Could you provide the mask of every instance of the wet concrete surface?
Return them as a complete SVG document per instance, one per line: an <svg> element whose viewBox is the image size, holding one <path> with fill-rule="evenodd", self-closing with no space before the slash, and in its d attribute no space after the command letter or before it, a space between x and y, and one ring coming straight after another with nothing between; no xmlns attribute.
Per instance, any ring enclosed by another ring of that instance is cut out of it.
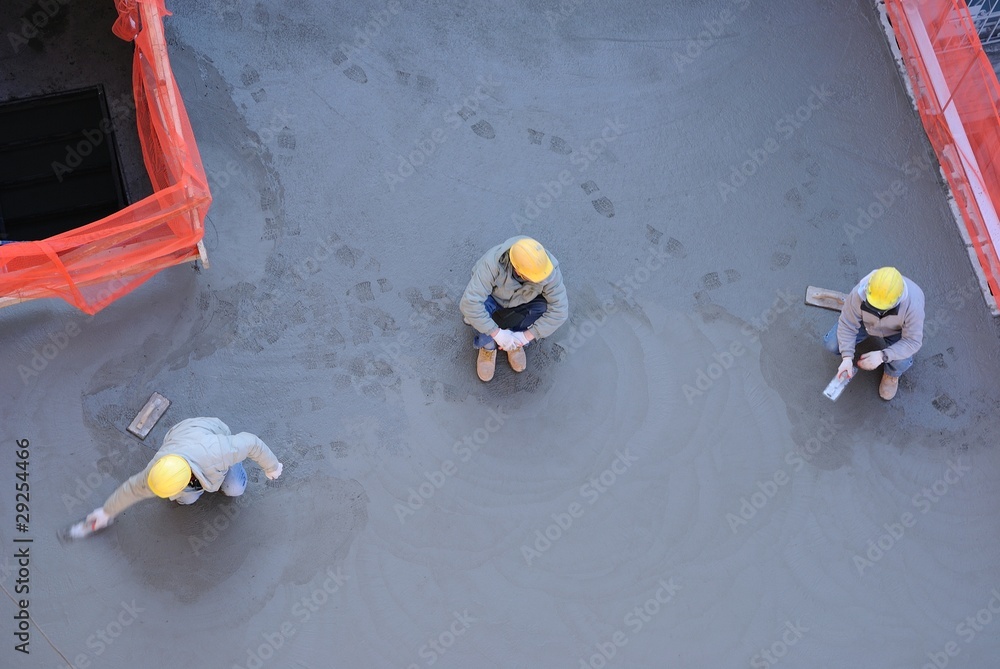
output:
<svg viewBox="0 0 1000 669"><path fill-rule="evenodd" d="M31 655L14 651L15 619L5 615L3 666L184 667L864 667L991 667L1000 652L1000 570L997 325L982 302L917 116L907 99L873 7L868 2L594 3L443 4L184 2L167 21L171 57L214 191L206 238L212 269L172 268L92 319L53 301L0 310L3 471L15 472L15 439L31 440ZM190 508L152 500L126 511L107 532L72 545L59 545L54 532L93 508L147 461L170 424L194 415L218 415L234 429L258 433L286 463L283 477L270 483L253 464L244 497L204 499ZM517 233L537 236L560 260L571 300L571 321L528 355L528 370L515 377L502 358L490 385L476 380L471 337L456 308L473 263L487 248ZM924 346L891 404L877 398L878 373L862 373L835 404L820 395L837 366L819 341L837 314L801 304L807 284L846 290L872 268L893 264L923 287L929 304ZM174 403L143 444L124 429L154 389ZM2 499L4 555L14 555L14 478ZM4 567L2 585L13 597L17 574Z"/></svg>

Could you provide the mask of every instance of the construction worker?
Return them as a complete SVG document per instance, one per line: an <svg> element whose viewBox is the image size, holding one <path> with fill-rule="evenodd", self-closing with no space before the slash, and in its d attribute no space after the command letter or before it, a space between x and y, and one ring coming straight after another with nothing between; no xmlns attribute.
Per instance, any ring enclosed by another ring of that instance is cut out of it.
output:
<svg viewBox="0 0 1000 669"><path fill-rule="evenodd" d="M868 274L847 295L838 322L824 337L825 348L843 358L837 373L838 378L851 378L854 368L855 346L870 336L883 338L886 348L866 353L859 358L856 366L864 370L874 370L880 365L884 365L879 391L880 398L889 401L897 394L899 377L913 364L913 356L922 346L925 302L923 291L914 282L903 276L895 267L883 267Z"/></svg>
<svg viewBox="0 0 1000 669"><path fill-rule="evenodd" d="M236 497L242 495L247 485L247 474L241 462L249 457L263 469L268 479L278 479L284 467L266 444L256 436L246 432L233 435L227 425L217 418L200 417L183 420L172 427L165 435L161 447L145 469L129 478L111 495L103 505L90 513L84 521L73 526L69 535L78 538L108 526L117 515L132 505L144 499L158 497L186 505L195 503L204 492L221 491L225 496Z"/></svg>
<svg viewBox="0 0 1000 669"><path fill-rule="evenodd" d="M472 344L478 349L477 373L482 382L490 381L494 377L497 347L504 350L513 371L522 372L526 367L525 349L531 342L551 335L568 317L568 300L557 260L532 238L518 235L487 251L474 266L471 279L460 302L460 308L465 322L477 330Z"/></svg>

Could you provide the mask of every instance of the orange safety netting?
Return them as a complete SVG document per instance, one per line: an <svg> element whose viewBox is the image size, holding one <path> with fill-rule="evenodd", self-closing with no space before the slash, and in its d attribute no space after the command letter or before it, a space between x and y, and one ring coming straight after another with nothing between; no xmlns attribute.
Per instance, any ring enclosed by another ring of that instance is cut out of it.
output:
<svg viewBox="0 0 1000 669"><path fill-rule="evenodd" d="M116 0L119 17L112 30L123 40L135 40L133 83L138 131L144 159L154 194L116 213L89 224L42 241L12 243L0 246L0 304L40 298L60 297L91 315L132 290L164 268L199 257L198 245L203 236L203 224L211 199L207 180L187 116L169 64L163 30L163 17L169 15L162 0Z"/></svg>
<svg viewBox="0 0 1000 669"><path fill-rule="evenodd" d="M1000 299L1000 261L997 250L1000 239L997 211L1000 206L1000 84L983 48L964 0L884 0L912 86L920 116L954 195L973 249L994 298Z"/></svg>

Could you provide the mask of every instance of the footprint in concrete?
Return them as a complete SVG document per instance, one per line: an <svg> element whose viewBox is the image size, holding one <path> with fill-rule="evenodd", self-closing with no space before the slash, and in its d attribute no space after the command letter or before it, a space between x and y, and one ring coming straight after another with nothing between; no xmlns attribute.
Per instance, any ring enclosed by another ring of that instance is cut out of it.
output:
<svg viewBox="0 0 1000 669"><path fill-rule="evenodd" d="M841 266L857 267L858 262L856 256L851 247L847 244L842 244L839 253L839 262Z"/></svg>
<svg viewBox="0 0 1000 669"><path fill-rule="evenodd" d="M815 227L819 228L839 218L841 213L837 210L829 207L825 208L818 214L809 219L809 223Z"/></svg>
<svg viewBox="0 0 1000 669"><path fill-rule="evenodd" d="M929 357L928 360L931 364L939 368L944 369L948 367L945 361L942 353L938 353Z"/></svg>
<svg viewBox="0 0 1000 669"><path fill-rule="evenodd" d="M468 120L477 114L474 110L467 106L463 106L462 108L457 111L457 115L463 120Z"/></svg>
<svg viewBox="0 0 1000 669"><path fill-rule="evenodd" d="M342 64L348 60L347 56L342 50L338 49L333 52L332 57L333 65L338 66Z"/></svg>
<svg viewBox="0 0 1000 669"><path fill-rule="evenodd" d="M659 242L662 237L663 233L657 229L647 224L647 229L646 236L649 241L654 244L659 244Z"/></svg>
<svg viewBox="0 0 1000 669"><path fill-rule="evenodd" d="M964 413L964 410L957 406L953 399L945 393L942 393L932 400L932 404L936 410L949 417L954 418Z"/></svg>
<svg viewBox="0 0 1000 669"><path fill-rule="evenodd" d="M725 274L726 280L728 284L732 284L740 281L742 277L740 273L734 269L726 269Z"/></svg>
<svg viewBox="0 0 1000 669"><path fill-rule="evenodd" d="M495 138L495 132L491 124L484 120L480 120L471 127L472 131L479 136L487 139L491 139Z"/></svg>
<svg viewBox="0 0 1000 669"><path fill-rule="evenodd" d="M267 27L270 22L270 15L268 10L263 4L259 2L255 4L253 11L253 17L255 22L262 27Z"/></svg>
<svg viewBox="0 0 1000 669"><path fill-rule="evenodd" d="M269 211L276 202L276 196L272 188L265 188L260 191L259 197L260 199L260 207L262 211Z"/></svg>
<svg viewBox="0 0 1000 669"><path fill-rule="evenodd" d="M602 197L591 202L597 212L609 218L613 217L615 215L613 203L606 197Z"/></svg>
<svg viewBox="0 0 1000 669"><path fill-rule="evenodd" d="M792 152L792 157L795 162L800 162L807 158L811 155L805 148L801 147L796 147Z"/></svg>
<svg viewBox="0 0 1000 669"><path fill-rule="evenodd" d="M801 210L803 205L803 198L798 188L793 188L786 192L784 197L786 204L797 210Z"/></svg>
<svg viewBox="0 0 1000 669"><path fill-rule="evenodd" d="M345 345L345 339L338 329L332 326L325 336L326 341L331 345L335 347L339 347Z"/></svg>
<svg viewBox="0 0 1000 669"><path fill-rule="evenodd" d="M353 64L342 72L347 78L360 84L365 84L368 80L366 73L361 67L355 64Z"/></svg>
<svg viewBox="0 0 1000 669"><path fill-rule="evenodd" d="M260 88L255 91L251 93L251 95L255 102L259 103L267 99L266 89Z"/></svg>
<svg viewBox="0 0 1000 669"><path fill-rule="evenodd" d="M278 133L277 140L278 146L283 149L292 150L296 149L296 137L286 126Z"/></svg>
<svg viewBox="0 0 1000 669"><path fill-rule="evenodd" d="M777 270L782 269L790 263L791 258L791 254L797 243L795 236L789 236L782 241L772 255L771 264L771 270Z"/></svg>
<svg viewBox="0 0 1000 669"><path fill-rule="evenodd" d="M243 25L243 20L241 14L235 11L226 11L222 13L222 16L224 27L228 30L236 32L242 31Z"/></svg>
<svg viewBox="0 0 1000 669"><path fill-rule="evenodd" d="M814 161L806 167L806 172L811 176L815 178L818 177L821 171L821 167L818 162Z"/></svg>
<svg viewBox="0 0 1000 669"><path fill-rule="evenodd" d="M401 71L396 71L397 83L404 85L409 85L411 74L407 72Z"/></svg>
<svg viewBox="0 0 1000 669"><path fill-rule="evenodd" d="M534 130L529 128L528 130L529 136L529 140L531 144L540 145L544 137L545 133Z"/></svg>
<svg viewBox="0 0 1000 669"><path fill-rule="evenodd" d="M668 255L676 259L681 259L686 257L687 253L685 246L678 240L672 237L667 239L666 248Z"/></svg>
<svg viewBox="0 0 1000 669"><path fill-rule="evenodd" d="M261 77L257 70L249 66L244 66L241 75L241 80L244 86L249 86L260 81Z"/></svg>
<svg viewBox="0 0 1000 669"><path fill-rule="evenodd" d="M311 411L318 411L322 410L325 406L325 402L323 398L318 396L310 397Z"/></svg>
<svg viewBox="0 0 1000 669"><path fill-rule="evenodd" d="M392 286L391 282L387 279L383 278L379 278L377 281L381 292L383 293L388 292L392 290Z"/></svg>
<svg viewBox="0 0 1000 669"><path fill-rule="evenodd" d="M703 285L706 290L711 290L719 288L723 285L718 273L719 272L711 272L702 276L701 280Z"/></svg>
<svg viewBox="0 0 1000 669"><path fill-rule="evenodd" d="M609 218L614 217L614 206L610 199L606 197L601 197L592 201L592 204L597 212L602 214ZM600 190L596 183L592 181L587 181L581 184L581 186L585 193L589 195Z"/></svg>
<svg viewBox="0 0 1000 669"><path fill-rule="evenodd" d="M572 149L569 145L563 138L555 136L550 137L550 143L549 147L551 151L564 155L568 155L572 153Z"/></svg>
<svg viewBox="0 0 1000 669"><path fill-rule="evenodd" d="M323 360L325 368L335 368L337 365L337 356L336 352L328 352L323 354Z"/></svg>
<svg viewBox="0 0 1000 669"><path fill-rule="evenodd" d="M421 75L416 75L416 84L418 89L424 92L433 93L437 87L435 80L429 77Z"/></svg>
<svg viewBox="0 0 1000 669"><path fill-rule="evenodd" d="M348 291L348 295L353 295L357 298L359 302L369 302L375 300L370 281L364 281L356 284Z"/></svg>
<svg viewBox="0 0 1000 669"><path fill-rule="evenodd" d="M347 266L353 268L360 257L361 252L348 246L345 245L338 248L334 253L334 255L338 261Z"/></svg>

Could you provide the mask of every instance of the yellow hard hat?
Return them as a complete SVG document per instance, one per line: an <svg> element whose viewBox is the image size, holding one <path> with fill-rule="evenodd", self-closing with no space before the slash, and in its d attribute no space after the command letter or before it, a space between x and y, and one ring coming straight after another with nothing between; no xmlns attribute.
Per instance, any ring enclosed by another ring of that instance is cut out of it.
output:
<svg viewBox="0 0 1000 669"><path fill-rule="evenodd" d="M551 273L553 269L552 263L542 245L537 241L531 238L523 238L515 242L510 249L509 254L511 263L518 274L529 281L535 283L545 280Z"/></svg>
<svg viewBox="0 0 1000 669"><path fill-rule="evenodd" d="M157 461L150 470L147 479L147 485L154 494L161 498L169 498L181 492L190 482L192 473L189 463L181 456L170 454L164 456Z"/></svg>
<svg viewBox="0 0 1000 669"><path fill-rule="evenodd" d="M904 288L903 276L895 267L884 267L875 271L870 280L866 292L866 301L877 310L888 310L898 303L902 295Z"/></svg>

